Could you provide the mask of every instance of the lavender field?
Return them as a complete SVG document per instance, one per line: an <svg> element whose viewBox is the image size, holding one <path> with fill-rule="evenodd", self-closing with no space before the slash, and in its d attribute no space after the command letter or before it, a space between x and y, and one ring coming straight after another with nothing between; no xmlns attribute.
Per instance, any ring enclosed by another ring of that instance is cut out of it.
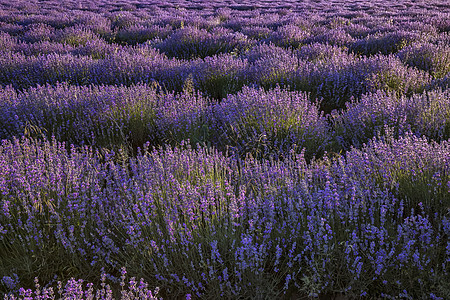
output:
<svg viewBox="0 0 450 300"><path fill-rule="evenodd" d="M446 0L273 1L201 0L0 0L0 297L4 299L187 299L450 299L450 3Z"/></svg>

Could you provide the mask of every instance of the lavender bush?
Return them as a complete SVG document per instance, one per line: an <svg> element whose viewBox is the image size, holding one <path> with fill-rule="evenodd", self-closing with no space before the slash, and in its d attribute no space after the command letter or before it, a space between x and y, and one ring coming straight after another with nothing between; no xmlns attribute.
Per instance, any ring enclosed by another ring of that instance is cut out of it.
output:
<svg viewBox="0 0 450 300"><path fill-rule="evenodd" d="M172 27L167 25L163 27L155 25L149 26L138 25L134 25L127 28L124 28L117 32L115 39L120 42L133 45L143 43L150 40L157 38L164 39L169 36L172 32Z"/></svg>
<svg viewBox="0 0 450 300"><path fill-rule="evenodd" d="M344 54L342 55L337 55L325 60L302 63L297 70L293 73L287 81L289 86L304 91L310 92L314 98L322 99L322 108L327 112L337 108L343 108L352 98L359 98L364 94L368 92L374 92L378 90L392 91L400 95L404 94L409 95L422 92L432 80L429 74L420 70L404 66L398 58L393 56L376 56L368 58L358 58Z"/></svg>
<svg viewBox="0 0 450 300"><path fill-rule="evenodd" d="M218 28L210 33L203 29L198 29L194 27L185 27L178 30L156 47L171 57L184 58L202 58L225 52L237 51L241 51L250 46L251 42L247 40L245 35L231 32L223 28Z"/></svg>
<svg viewBox="0 0 450 300"><path fill-rule="evenodd" d="M418 33L407 31L396 31L396 32L381 34L370 35L363 39L355 42L351 45L350 49L356 53L369 56L381 53L382 54L391 54L395 53L399 51L405 47L413 43L421 40L421 35Z"/></svg>
<svg viewBox="0 0 450 300"><path fill-rule="evenodd" d="M233 94L239 91L247 82L248 63L247 60L228 54L221 54L208 57L201 60L193 61L190 67L187 71L189 75L185 77L185 84L192 84L192 88L205 92L209 97L220 100L224 98L229 94Z"/></svg>
<svg viewBox="0 0 450 300"><path fill-rule="evenodd" d="M411 97L397 96L394 93L379 92L365 95L358 101L347 103L347 107L345 111L340 113L335 113L333 117L335 133L341 145L345 148L352 146L360 147L364 143L376 136L379 132L383 132L386 126L393 128L397 137L402 136L407 132L411 131L418 136L424 136L437 141L441 141L450 139L449 108L449 95L448 91L432 91L421 94L417 94Z"/></svg>
<svg viewBox="0 0 450 300"><path fill-rule="evenodd" d="M398 55L402 61L404 61L407 65L411 66L427 71L435 78L439 79L447 75L450 71L450 49L448 44L433 44L425 43L427 44L416 45L408 47L399 52Z"/></svg>
<svg viewBox="0 0 450 300"><path fill-rule="evenodd" d="M57 282L57 292L51 287L41 287L38 278L35 279L35 290L21 288L17 297L13 295L6 295L4 299L7 300L14 300L27 298L48 299L55 299L56 296L59 299L76 299L80 298L101 300L114 299L114 292L109 284L106 283L106 274L103 274L101 278L101 288L96 290L93 283L86 283L81 279L77 280L73 278L69 279L64 285L61 281ZM158 297L159 288L155 288L153 291L148 288L148 284L141 279L138 283L133 276L126 284L126 270L124 267L121 271L122 273L120 285L121 287L120 296L116 297L122 300L140 299L153 300L163 299ZM4 282L8 282L10 284L14 284L12 280L4 278Z"/></svg>
<svg viewBox="0 0 450 300"><path fill-rule="evenodd" d="M260 89L244 88L242 92L224 99L221 103L213 108L215 122L214 129L218 135L216 140L222 149L226 145L233 147L241 154L251 153L257 156L265 156L269 154L281 156L296 147L299 151L304 147L309 158L324 150L329 136L326 121L318 109L317 105L311 104L305 93L283 91L280 87L266 92Z"/></svg>
<svg viewBox="0 0 450 300"><path fill-rule="evenodd" d="M292 24L281 26L277 28L277 31L273 32L267 39L267 41L271 42L277 46L297 48L309 37L310 33L297 26Z"/></svg>

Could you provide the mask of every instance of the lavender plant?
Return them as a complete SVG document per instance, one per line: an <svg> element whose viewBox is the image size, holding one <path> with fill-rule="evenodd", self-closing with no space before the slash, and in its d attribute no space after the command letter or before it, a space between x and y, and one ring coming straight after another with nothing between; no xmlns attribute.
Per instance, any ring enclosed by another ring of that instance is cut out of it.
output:
<svg viewBox="0 0 450 300"><path fill-rule="evenodd" d="M194 61L190 64L190 68L186 71L190 74L186 77L186 83L192 82L192 88L203 91L212 98L220 100L224 98L229 94L233 94L239 91L247 82L246 73L248 70L248 64L247 60L236 57L230 54L221 54Z"/></svg>
<svg viewBox="0 0 450 300"><path fill-rule="evenodd" d="M302 60L316 62L325 61L329 60L333 61L333 59L341 58L341 60L350 60L354 59L351 54L349 54L343 49L341 47L318 43L313 43L304 46L300 48L294 52L297 57Z"/></svg>
<svg viewBox="0 0 450 300"><path fill-rule="evenodd" d="M55 33L54 41L59 43L66 44L74 46L84 45L90 41L100 38L88 28L81 26L72 26L74 27L69 27L62 29Z"/></svg>
<svg viewBox="0 0 450 300"><path fill-rule="evenodd" d="M225 99L218 105L214 107L215 129L219 135L216 140L222 148L226 145L233 147L244 156L248 153L263 157L268 154L281 155L296 147L299 152L304 147L309 158L323 151L327 143L328 133L326 122L316 105L312 104L304 93L290 92L284 91L279 87L266 92L264 90L245 87L241 92L235 95L231 95Z"/></svg>
<svg viewBox="0 0 450 300"><path fill-rule="evenodd" d="M248 37L255 40L263 40L269 37L273 32L270 28L259 26L249 26L241 28L241 32L244 34Z"/></svg>
<svg viewBox="0 0 450 300"><path fill-rule="evenodd" d="M399 58L408 65L414 67L424 70L428 72L435 78L439 79L447 75L450 71L450 51L448 45L444 44L434 44L426 43L424 44L411 46L404 49L398 53Z"/></svg>
<svg viewBox="0 0 450 300"><path fill-rule="evenodd" d="M131 146L135 149L142 146L145 142L155 139L154 121L157 99L156 89L151 86L141 85L131 88L110 86L98 87L79 87L66 84L59 84L55 86L44 86L30 89L17 94L14 90L9 88L2 90L1 100L2 114L1 120L2 128L2 138L10 139L16 136L30 135L36 137L44 135L48 138L55 137L60 141L64 141L78 145L84 145L89 144L104 147Z"/></svg>
<svg viewBox="0 0 450 300"><path fill-rule="evenodd" d="M54 28L46 24L40 23L36 23L34 24L30 24L26 29L22 37L22 40L31 43L41 41L49 41L55 33Z"/></svg>
<svg viewBox="0 0 450 300"><path fill-rule="evenodd" d="M403 136L406 132L411 131L417 136L425 136L436 141L442 141L450 138L449 123L448 125L449 115L448 104L449 96L447 91L432 91L421 94L417 94L411 97L397 96L392 93L380 91L372 94L363 95L360 101L355 101L347 103L346 110L340 113L335 112L333 115L333 126L336 138L341 146L347 149L352 146L356 147L360 147L379 133L385 131L385 125L393 128L397 137Z"/></svg>
<svg viewBox="0 0 450 300"><path fill-rule="evenodd" d="M323 33L315 35L314 37L311 37L304 42L309 43L320 43L337 46L343 47L347 47L353 43L354 41L353 37L348 34L347 32L342 29L331 29Z"/></svg>
<svg viewBox="0 0 450 300"><path fill-rule="evenodd" d="M0 45L2 50L5 51L10 51L14 49L18 42L18 40L6 32L2 31L1 33L0 31Z"/></svg>
<svg viewBox="0 0 450 300"><path fill-rule="evenodd" d="M234 51L242 51L251 46L251 41L247 40L245 35L233 33L223 29L218 28L212 33L207 32L206 30L198 29L194 27L186 27L178 30L156 47L171 57L183 58L187 59L192 58L202 58L216 54L223 53L228 53Z"/></svg>
<svg viewBox="0 0 450 300"><path fill-rule="evenodd" d="M11 84L14 88L21 89L27 88L31 86L42 85L47 83L52 84L59 82L70 82L76 84L80 84L87 83L89 71L93 63L91 59L84 57L75 57L69 54L61 55L52 53L35 57L26 56L20 53L4 52L0 54L0 70L1 68L0 82L3 86Z"/></svg>
<svg viewBox="0 0 450 300"><path fill-rule="evenodd" d="M299 69L302 62L289 50L283 49L272 44L264 45L266 44L252 48L246 55L246 57L250 63L245 74L249 83L253 83L253 82L266 88L273 88L277 85L288 85L288 80L297 69Z"/></svg>
<svg viewBox="0 0 450 300"><path fill-rule="evenodd" d="M313 97L323 99L322 106L325 111L329 112L334 109L344 107L346 102L350 101L352 97L358 98L365 93L370 92L374 92L378 90L391 91L400 95L403 94L409 95L422 92L431 81L429 74L416 69L405 67L398 58L391 56L376 56L369 58L357 59L351 56L344 55L335 57L316 66L311 67L312 64L306 64L307 68L299 68L291 79L290 85L298 89L307 91L312 93Z"/></svg>
<svg viewBox="0 0 450 300"><path fill-rule="evenodd" d="M415 42L421 41L423 39L419 33L407 31L398 31L382 34L370 35L363 39L355 42L349 48L354 52L358 54L369 56L369 55L382 54L386 55L396 53L405 47Z"/></svg>
<svg viewBox="0 0 450 300"><path fill-rule="evenodd" d="M37 277L35 280L34 290L21 288L17 297L13 294L5 295L4 300L15 300L27 298L35 299L54 299L56 296L59 299L76 299L83 298L100 300L113 299L115 290L111 288L110 284L107 284L107 274L103 273L101 277L101 288L95 289L94 284L90 282L86 282L82 279L77 280L74 278L69 279L65 284L59 280L55 289L52 287L42 287ZM120 286L121 286L120 295L116 299L126 300L137 299L156 300L163 299L158 297L159 288L157 287L153 290L149 289L147 284L141 279L138 283L135 277L130 278L128 282L126 282L126 271L124 267L121 271L122 272Z"/></svg>
<svg viewBox="0 0 450 300"><path fill-rule="evenodd" d="M172 27L167 25L163 27L155 25L149 26L137 25L133 25L133 26L119 30L115 37L115 41L131 45L140 44L145 42L156 38L163 39L167 38L172 32Z"/></svg>
<svg viewBox="0 0 450 300"><path fill-rule="evenodd" d="M74 49L72 46L59 43L52 42L46 41L36 42L31 44L27 43L19 43L10 49L11 51L23 54L27 56L35 56L55 54L62 55L66 55L71 53Z"/></svg>
<svg viewBox="0 0 450 300"><path fill-rule="evenodd" d="M18 35L23 33L24 30L23 26L17 24L13 24L5 22L0 22L0 29L2 33L7 33L14 36Z"/></svg>
<svg viewBox="0 0 450 300"><path fill-rule="evenodd" d="M309 36L311 34L307 31L303 30L298 26L291 24L287 24L289 25L284 25L277 28L277 31L274 31L267 39L267 41L272 43L278 46L285 47L290 47L297 48L302 45Z"/></svg>

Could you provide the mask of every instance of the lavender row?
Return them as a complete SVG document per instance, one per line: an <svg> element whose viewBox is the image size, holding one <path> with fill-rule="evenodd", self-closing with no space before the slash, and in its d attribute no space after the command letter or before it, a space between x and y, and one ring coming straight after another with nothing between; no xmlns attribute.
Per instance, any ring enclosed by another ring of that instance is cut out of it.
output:
<svg viewBox="0 0 450 300"><path fill-rule="evenodd" d="M27 53L34 53L26 48L36 48L35 43L50 42L55 49L61 51L82 46L93 40L104 42L133 45L145 43L150 43L170 56L181 58L204 57L221 52L231 52L237 49L245 50L247 46L257 43L273 43L278 46L298 48L303 45L315 43L329 44L348 48L353 52L368 55L380 53L385 54L395 53L410 44L430 41L434 43L449 41L447 32L440 33L438 29L427 23L403 21L396 25L385 27L380 19L380 25L367 27L363 25L366 21L341 18L325 21L314 20L310 22L300 22L288 18L278 25L266 24L259 24L252 21L252 25L240 26L223 24L217 25L217 20L211 20L209 24L199 24L185 25L183 20L177 21L182 25L167 24L166 22L148 21L145 25L137 24L118 30L107 33L91 27L87 24L78 24L58 30L48 24L38 23L22 26L4 22L0 27L1 31L12 36L7 40L3 41L4 47ZM198 44L202 45L201 49L196 48Z"/></svg>
<svg viewBox="0 0 450 300"><path fill-rule="evenodd" d="M345 109L326 115L319 110L319 104L315 103L303 92L293 92L279 87L268 90L244 86L241 92L231 95L219 102L208 98L186 86L182 93L164 93L158 85L108 86L74 86L66 84L59 84L55 86L47 85L20 91L10 88L0 89L0 138L5 139L22 136L54 138L78 145L91 145L96 147L137 149L147 142L154 146L169 144L175 146L188 139L193 146L198 143L213 146L222 151L238 153L243 157L249 153L261 157L276 155L281 158L294 148L299 152L305 147L307 158L322 155L324 151L349 150L352 146L358 148L377 135L384 134L386 125L394 129L397 138L409 131L418 136L425 136L437 142L450 139L450 90L435 90L407 97L391 92L380 91L363 95L361 100L348 102Z"/></svg>
<svg viewBox="0 0 450 300"><path fill-rule="evenodd" d="M249 85L273 88L279 85L290 89L309 92L313 98L322 100L322 109L328 112L336 108L343 108L352 97L359 98L362 94L379 90L393 91L399 94L411 95L444 85L430 75L445 78L444 74L448 73L448 65L449 51L427 58L424 53L422 58L404 58L405 62L413 66L406 66L398 57L378 55L368 58L362 58L346 53L335 47L318 44L313 44L294 51L281 48L274 45L258 45L240 58L230 54L216 55L202 59L188 60L170 59L153 48L145 46L135 48L131 51L121 50L99 59L94 59L84 56L79 57L68 54L48 54L35 57L11 52L0 53L0 81L3 86L10 85L17 89L24 89L32 86L67 82L74 85L129 85L141 83L158 83L164 90L180 92L189 85L211 97L219 100L242 89L243 85ZM419 70L416 66L423 62L420 67L426 70Z"/></svg>
<svg viewBox="0 0 450 300"><path fill-rule="evenodd" d="M41 282L50 282L55 274L58 280L75 277L93 280L89 274L109 273L111 279L120 282L120 267L125 266L130 274L151 283L150 290L159 287L161 295L173 298L189 294L199 298L227 298L268 296L276 298L300 295L314 296L339 293L352 297L410 297L414 299L445 299L449 298L450 228L449 217L450 189L449 142L436 143L408 134L398 139L391 138L392 131L382 140L373 140L360 150L355 149L340 157L328 158L308 164L302 154L292 154L288 159L259 161L252 158L241 160L227 157L214 150L201 148L195 150L188 147L143 151L133 158L110 152L100 152L91 148L70 148L56 141L37 141L29 139L3 141L0 148L1 234L2 291L15 291L19 286L32 287L34 276L39 276Z"/></svg>
<svg viewBox="0 0 450 300"><path fill-rule="evenodd" d="M32 54L41 47L44 52L52 48L56 51L69 51L81 46L93 40L99 43L120 44L125 46L146 43L150 44L172 57L185 58L201 58L222 52L229 53L237 50L244 51L254 44L273 43L278 46L297 48L306 44L321 43L344 47L353 53L367 55L396 53L406 46L427 42L448 44L448 32L449 26L447 16L432 11L413 14L409 16L378 16L360 12L351 14L334 12L330 14L289 13L285 15L277 13L260 13L255 11L248 15L234 15L227 11L219 10L214 14L202 16L186 12L162 12L146 16L140 9L138 13L122 12L118 14L88 14L83 11L70 18L65 15L56 20L47 15L26 20L15 14L11 17L7 14L0 19L0 31L13 37L2 41L4 48ZM51 43L39 47L36 43ZM58 21L63 23L54 24Z"/></svg>
<svg viewBox="0 0 450 300"><path fill-rule="evenodd" d="M97 147L117 148L117 146L136 149L148 141L154 146L166 144L179 145L182 140L189 140L194 145L198 143L213 145L224 151L232 150L245 156L247 152L260 153L286 153L296 144L299 152L302 148L307 148L308 157L322 152L329 139L327 121L316 105L312 104L305 93L291 92L279 88L269 91L245 87L242 92L230 96L219 103L212 101L198 93L187 90L180 94L158 92L156 86L140 85L130 87L106 86L83 87L61 84L56 86L48 85L19 92L9 88L1 90L0 110L1 138L10 139L15 136L54 137L58 140L80 145L93 145Z"/></svg>
<svg viewBox="0 0 450 300"><path fill-rule="evenodd" d="M91 1L76 5L71 1L49 1L38 4L34 1L2 1L0 4L3 12L0 21L4 22L5 29L13 33L25 34L32 33L35 25L48 25L50 32L45 38L52 37L51 27L62 33L69 27L84 26L96 33L103 35L113 32L118 37L128 35L138 37L136 30L142 29L150 31L149 38L154 37L152 26L169 26L173 29L189 26L207 29L215 27L223 27L238 30L264 27L271 32L285 25L300 25L305 33L312 31L318 33L326 29L344 29L354 37L363 37L380 33L394 32L400 30L431 33L435 31L444 32L449 30L448 14L450 9L446 1L430 1L424 6L419 3L399 0L394 7L389 2L378 1L375 7L371 1L361 1L358 6L346 1L339 1L338 5L332 1L319 3L292 1L284 10L274 7L281 2L274 1L271 6L261 8L248 6L249 10L241 10L224 3L200 10L194 6L212 4L208 1L196 1L191 11L188 7L182 9L183 3L179 1L164 1L164 3L132 2L128 3L128 9L119 5L123 3ZM258 1L253 1L253 5L258 6ZM178 9L174 9L171 5L178 5ZM282 34L283 30L277 33Z"/></svg>
<svg viewBox="0 0 450 300"><path fill-rule="evenodd" d="M80 3L76 0L48 1L41 3L37 0L12 2L5 0L0 2L4 10L18 11L25 10L36 13L36 12L54 10L56 14L61 11L65 12L68 10L83 10L86 12L117 12L142 10L146 13L152 13L153 10L162 10L183 12L188 11L200 13L209 12L216 9L229 11L240 14L255 10L274 12L281 11L281 14L291 11L308 11L319 12L342 11L349 12L360 11L364 11L378 15L399 15L406 10L409 14L414 13L431 11L448 12L449 8L447 1L436 0L425 3L416 2L405 0L397 1L394 6L390 2L384 1L377 1L376 5L370 1L359 1L358 3L336 0L320 2L314 1L299 1L293 0L281 1L277 0L272 2L272 6L268 6L266 0L248 1L239 1L233 0L225 2L221 0L200 0L195 2L184 0L179 0L161 1L157 0L143 1L123 1L93 0ZM59 7L59 11L54 9Z"/></svg>

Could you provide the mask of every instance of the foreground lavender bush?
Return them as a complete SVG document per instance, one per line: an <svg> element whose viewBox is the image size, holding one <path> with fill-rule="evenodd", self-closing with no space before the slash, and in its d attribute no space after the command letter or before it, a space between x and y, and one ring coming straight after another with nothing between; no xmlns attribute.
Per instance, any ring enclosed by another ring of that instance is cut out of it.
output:
<svg viewBox="0 0 450 300"><path fill-rule="evenodd" d="M143 152L136 157L117 161L113 153L101 154L88 148L66 150L66 146L57 142L37 142L30 139L3 141L0 149L2 222L0 239L8 242L1 245L1 277L7 278L19 277L18 285L32 286L34 275L47 282L56 274L60 278L77 277L93 281L88 274L97 274L102 267L119 277L121 266L125 266L130 274L160 287L162 296L167 295L171 298L191 294L201 298L280 298L295 294L312 296L339 293L354 296L395 298L406 294L415 299L445 299L450 296L449 275L450 252L449 235L450 176L448 161L450 146L449 142L431 143L408 134L403 138L371 142L361 150L351 150L345 157L329 158L308 165L302 154L280 161L238 160L207 149L164 149ZM3 279L3 290L9 286Z"/></svg>

